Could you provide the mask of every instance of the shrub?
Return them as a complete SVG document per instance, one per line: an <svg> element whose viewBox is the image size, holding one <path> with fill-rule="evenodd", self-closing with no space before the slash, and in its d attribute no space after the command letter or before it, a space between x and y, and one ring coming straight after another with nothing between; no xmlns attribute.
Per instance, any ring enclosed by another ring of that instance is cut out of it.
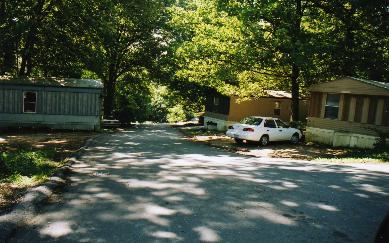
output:
<svg viewBox="0 0 389 243"><path fill-rule="evenodd" d="M3 158L6 166L9 173L14 174L18 174L24 176L32 176L36 174L47 172L55 167L48 158L54 156L53 151L25 151L21 150L11 154L7 154L3 155Z"/></svg>
<svg viewBox="0 0 389 243"><path fill-rule="evenodd" d="M375 129L376 133L377 131L378 137L375 144L374 143L374 148L376 149L383 150L387 150L389 147L386 141L389 139L389 133L386 133L376 130Z"/></svg>
<svg viewBox="0 0 389 243"><path fill-rule="evenodd" d="M3 158L4 154L3 152L0 152L0 176L2 176L8 174L8 170L4 160Z"/></svg>
<svg viewBox="0 0 389 243"><path fill-rule="evenodd" d="M181 104L178 104L173 107L168 109L167 119L169 123L173 123L183 121L187 120L186 119L186 115L183 108Z"/></svg>
<svg viewBox="0 0 389 243"><path fill-rule="evenodd" d="M306 122L298 121L293 121L289 123L290 127L291 127L301 130L305 130L306 128Z"/></svg>

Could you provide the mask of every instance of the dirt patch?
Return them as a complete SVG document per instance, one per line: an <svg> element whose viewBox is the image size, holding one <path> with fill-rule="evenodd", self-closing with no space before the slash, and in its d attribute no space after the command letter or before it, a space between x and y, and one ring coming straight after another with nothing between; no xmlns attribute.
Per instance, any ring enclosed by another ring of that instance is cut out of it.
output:
<svg viewBox="0 0 389 243"><path fill-rule="evenodd" d="M389 153L382 150L366 150L347 148L336 148L328 146L310 143L292 144L288 142L271 142L268 146L264 147L259 146L259 144L254 142L249 142L239 146L233 139L226 136L222 133L217 131L208 131L200 127L181 127L180 130L186 137L192 141L205 143L211 146L223 149L245 155L257 157L279 158L283 158L303 160L311 161L314 160L323 160L337 162L389 162Z"/></svg>
<svg viewBox="0 0 389 243"><path fill-rule="evenodd" d="M11 183L0 183L0 212L5 209L9 208L10 206L15 204L18 203L19 199L23 196L27 189L28 188L19 187L11 185Z"/></svg>
<svg viewBox="0 0 389 243"><path fill-rule="evenodd" d="M196 136L188 138L197 142L204 142L212 146L236 152L240 154L258 157L283 158L286 158L302 160L311 160L319 158L329 158L340 157L346 152L343 149L329 148L319 146L303 144L294 145L287 143L280 142L272 143L265 147L261 147L256 143L246 143L242 145L236 144L234 140L228 137L224 136Z"/></svg>
<svg viewBox="0 0 389 243"><path fill-rule="evenodd" d="M91 132L52 132L54 131L46 132L42 132L22 131L18 132L12 131L13 132L0 133L0 145L2 151L22 149L28 150L37 149L41 149L45 148L49 149L53 149L57 152L58 160L65 158L79 149L85 144L86 140L92 137L98 133Z"/></svg>
<svg viewBox="0 0 389 243"><path fill-rule="evenodd" d="M85 142L90 138L98 134L93 132L57 131L50 131L13 130L15 131L0 132L0 153L5 152L9 152L22 150L29 151L34 151L42 149L49 149L55 151L53 160L56 162L61 163L84 146ZM7 181L3 174L3 178L0 178L0 210L5 210L16 203L17 203L24 194L28 188L35 186L41 182L37 183L32 180L28 183L16 183L11 181Z"/></svg>

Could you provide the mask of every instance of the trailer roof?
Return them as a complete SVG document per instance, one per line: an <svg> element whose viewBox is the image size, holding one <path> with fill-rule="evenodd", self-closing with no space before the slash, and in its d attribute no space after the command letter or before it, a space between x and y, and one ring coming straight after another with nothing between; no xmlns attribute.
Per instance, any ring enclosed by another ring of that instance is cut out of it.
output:
<svg viewBox="0 0 389 243"><path fill-rule="evenodd" d="M8 84L27 85L50 86L64 87L85 88L103 88L103 84L100 80L88 79L63 78L50 77L40 78L20 77L0 76L0 84Z"/></svg>

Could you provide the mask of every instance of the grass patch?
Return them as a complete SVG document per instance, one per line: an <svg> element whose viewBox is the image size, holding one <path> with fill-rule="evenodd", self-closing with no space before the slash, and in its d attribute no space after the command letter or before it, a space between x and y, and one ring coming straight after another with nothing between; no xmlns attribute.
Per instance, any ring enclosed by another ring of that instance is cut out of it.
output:
<svg viewBox="0 0 389 243"><path fill-rule="evenodd" d="M0 180L0 183L11 183L17 186L28 186L35 185L44 181L53 174L56 169L64 165L64 161L54 161L56 154L55 150L51 149L39 149L31 151L21 150L1 152L0 157L1 168L2 168L0 172L2 176Z"/></svg>
<svg viewBox="0 0 389 243"><path fill-rule="evenodd" d="M32 176L25 176L18 174L13 174L9 176L3 181L5 181L11 183L15 186L20 188L33 186L45 181L49 178L48 175L41 174Z"/></svg>
<svg viewBox="0 0 389 243"><path fill-rule="evenodd" d="M344 152L341 154L333 157L315 158L314 160L318 161L337 162L352 163L350 162L359 163L376 163L389 162L389 149L379 148L381 149L351 149L343 148Z"/></svg>
<svg viewBox="0 0 389 243"><path fill-rule="evenodd" d="M40 129L41 130L29 129L17 129L15 130L5 130L0 131L0 211L8 208L19 201L27 189L38 185L48 180L56 170L66 164L68 159L84 145L86 140L96 135L96 133L79 131L59 131Z"/></svg>
<svg viewBox="0 0 389 243"><path fill-rule="evenodd" d="M66 159L61 159L61 156L58 156L58 152L51 148L47 148L27 150L18 148L19 149L4 149L4 147L0 147L0 210L5 209L18 202L18 201L27 189L38 185L48 180L55 172L55 171L66 163Z"/></svg>

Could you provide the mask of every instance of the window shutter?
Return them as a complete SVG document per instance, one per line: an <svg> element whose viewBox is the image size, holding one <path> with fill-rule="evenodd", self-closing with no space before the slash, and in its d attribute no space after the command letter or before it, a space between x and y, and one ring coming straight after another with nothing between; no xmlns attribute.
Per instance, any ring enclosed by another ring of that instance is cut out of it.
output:
<svg viewBox="0 0 389 243"><path fill-rule="evenodd" d="M384 105L383 114L382 119L383 117L382 124L384 126L389 126L389 98L385 98L384 101Z"/></svg>
<svg viewBox="0 0 389 243"><path fill-rule="evenodd" d="M356 102L355 113L354 122L356 122L360 123L362 119L362 113L364 100L363 96L357 96L356 98Z"/></svg>
<svg viewBox="0 0 389 243"><path fill-rule="evenodd" d="M322 104L322 93L318 92L312 92L311 95L310 105L309 114L310 117L320 117L320 113Z"/></svg>
<svg viewBox="0 0 389 243"><path fill-rule="evenodd" d="M310 100L309 109L308 116L310 117L314 117L314 110L315 102L315 98L317 94L316 92L311 92L311 96Z"/></svg>
<svg viewBox="0 0 389 243"><path fill-rule="evenodd" d="M318 93L317 101L316 110L316 117L320 118L321 116L321 112L323 104L322 105L323 93Z"/></svg>
<svg viewBox="0 0 389 243"><path fill-rule="evenodd" d="M350 112L350 108L351 96L347 94L344 95L343 110L341 120L344 121L348 121L349 114Z"/></svg>
<svg viewBox="0 0 389 243"><path fill-rule="evenodd" d="M369 106L368 115L367 123L372 124L376 123L375 122L375 120L377 109L378 98L376 97L370 97L370 102Z"/></svg>

